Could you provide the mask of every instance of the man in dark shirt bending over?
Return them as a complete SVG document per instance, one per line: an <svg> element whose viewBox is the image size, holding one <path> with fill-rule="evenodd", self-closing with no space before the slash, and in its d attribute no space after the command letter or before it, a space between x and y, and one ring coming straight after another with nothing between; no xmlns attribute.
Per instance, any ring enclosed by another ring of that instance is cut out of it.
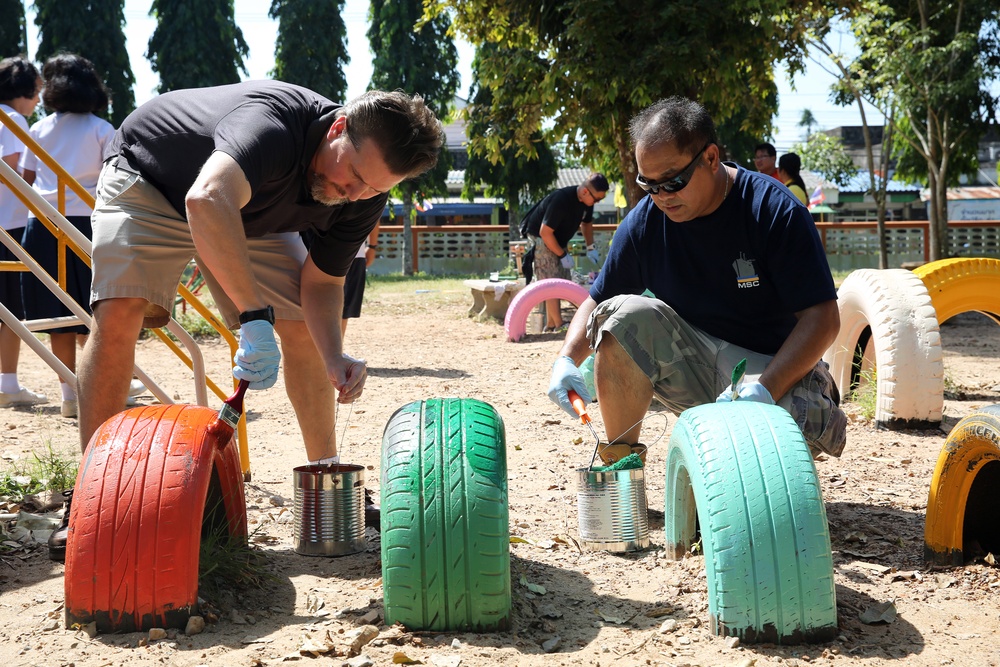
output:
<svg viewBox="0 0 1000 667"><path fill-rule="evenodd" d="M99 426L124 406L134 363L134 347L142 327L163 327L173 306L178 279L192 257L197 261L228 327L240 326L240 347L235 358L234 376L250 381L250 389L264 389L274 385L282 353L286 390L299 421L309 462L336 462L334 402L350 403L361 395L367 375L366 364L343 353L341 332L344 278L359 248L380 218L392 187L433 167L443 140L441 124L418 96L372 91L342 106L304 88L269 80L231 85L166 93L150 101L126 118L106 152L93 219L93 326L79 366L80 434L83 451ZM308 253L299 238L299 231L310 230L314 239Z"/></svg>

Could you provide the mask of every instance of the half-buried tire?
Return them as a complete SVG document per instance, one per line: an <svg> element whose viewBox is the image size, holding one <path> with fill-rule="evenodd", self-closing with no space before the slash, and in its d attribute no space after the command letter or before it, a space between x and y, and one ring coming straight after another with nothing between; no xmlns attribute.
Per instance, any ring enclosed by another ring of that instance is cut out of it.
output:
<svg viewBox="0 0 1000 667"><path fill-rule="evenodd" d="M942 419L944 383L943 356L937 315L925 285L913 272L902 269L860 269L849 274L837 291L841 325L834 342L824 355L833 377L843 396L848 397L866 380L864 373L873 371L877 395L875 417L876 426L897 429L936 427Z"/></svg>
<svg viewBox="0 0 1000 667"><path fill-rule="evenodd" d="M505 314L504 328L508 341L518 342L525 336L527 328L527 320L531 312L536 306L544 301L555 299L566 300L579 307L590 294L586 288L569 280L554 278L535 281L518 292L511 302Z"/></svg>
<svg viewBox="0 0 1000 667"><path fill-rule="evenodd" d="M381 464L381 543L385 620L388 625L399 622L411 630L450 631L494 631L509 627L511 599L507 479L504 424L492 406L474 399L440 398L409 403L393 413L384 431Z"/></svg>
<svg viewBox="0 0 1000 667"><path fill-rule="evenodd" d="M198 613L199 559L203 528L218 530L232 538L245 541L247 533L246 510L240 461L235 440L220 448L206 430L219 414L207 408L187 405L162 405L129 409L107 420L92 437L77 477L71 509L65 568L65 611L67 628L94 622L99 632L136 632L154 628L184 628L189 617Z"/></svg>
<svg viewBox="0 0 1000 667"><path fill-rule="evenodd" d="M991 405L963 418L951 431L938 459L930 486L925 523L925 560L933 565L959 566L979 555L1000 553L1000 525L996 517L996 509L1000 504L1000 405Z"/></svg>
<svg viewBox="0 0 1000 667"><path fill-rule="evenodd" d="M673 429L666 460L665 543L668 556L679 559L694 543L699 524L705 558L712 632L718 635L739 637L743 642L788 644L826 641L837 635L836 602L829 531L815 467L804 438L790 415L782 408L743 400L730 403L704 405L684 411Z"/></svg>

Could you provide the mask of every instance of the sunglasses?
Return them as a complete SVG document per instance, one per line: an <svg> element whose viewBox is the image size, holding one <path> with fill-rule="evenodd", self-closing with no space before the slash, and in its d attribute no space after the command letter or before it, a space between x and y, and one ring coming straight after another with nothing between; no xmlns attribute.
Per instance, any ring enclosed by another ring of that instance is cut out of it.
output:
<svg viewBox="0 0 1000 667"><path fill-rule="evenodd" d="M642 190L653 195L658 194L661 189L668 193L675 193L685 188L690 181L699 159L704 152L713 142L708 142L694 157L690 162L675 175L658 183L652 183L640 175L636 176L636 182Z"/></svg>

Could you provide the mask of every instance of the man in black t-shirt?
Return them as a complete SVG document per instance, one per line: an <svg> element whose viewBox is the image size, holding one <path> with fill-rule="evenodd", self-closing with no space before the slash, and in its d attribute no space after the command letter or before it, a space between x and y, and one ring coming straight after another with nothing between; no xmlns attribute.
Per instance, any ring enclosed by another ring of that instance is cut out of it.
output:
<svg viewBox="0 0 1000 667"><path fill-rule="evenodd" d="M592 226L594 205L605 197L609 187L606 177L599 173L592 173L582 184L558 189L548 195L530 211L526 220L526 227L533 253L533 265L534 279L561 278L569 279L574 262L567 249L570 241L581 229L587 246L587 255L595 264L599 264L600 256L594 243ZM548 300L546 304L547 317L546 330L557 330L563 326L559 300Z"/></svg>
<svg viewBox="0 0 1000 667"><path fill-rule="evenodd" d="M106 151L93 218L93 328L79 365L80 433L83 450L98 427L124 406L134 363L134 346L142 327L164 326L173 305L178 279L192 257L197 261L228 327L240 326L240 346L234 359L234 375L260 390L275 384L280 356L284 355L285 388L298 417L309 462L336 462L334 402L350 403L362 393L367 373L366 364L343 353L341 331L344 278L359 248L379 220L393 186L434 166L443 140L442 126L420 97L372 90L342 107L305 88L275 81L252 82L166 93L141 106L125 120ZM307 253L298 232L310 230L312 242Z"/></svg>

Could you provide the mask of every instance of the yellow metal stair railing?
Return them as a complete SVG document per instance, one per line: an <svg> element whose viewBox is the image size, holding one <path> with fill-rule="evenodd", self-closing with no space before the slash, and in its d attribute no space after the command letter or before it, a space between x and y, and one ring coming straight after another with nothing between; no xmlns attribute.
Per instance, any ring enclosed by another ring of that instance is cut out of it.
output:
<svg viewBox="0 0 1000 667"><path fill-rule="evenodd" d="M66 249L70 250L89 266L91 261L91 241L65 218L65 188L69 187L93 209L95 199L21 128L6 114L0 114L0 121L9 129L45 164L58 176L58 210L43 198L4 162L0 160L0 183L14 193L56 238L58 251L57 278L51 276L3 229L0 240L20 261L0 261L0 271L31 271L75 316L22 322L0 303L0 320L14 331L66 382L75 384L75 375L33 335L31 331L80 324L90 327L90 315L66 293ZM185 346L187 353L161 329L152 329L153 333L171 349L194 373L196 401L199 405L208 406L206 387L223 401L228 395L205 374L204 360L197 343L173 317L166 328ZM177 286L179 295L216 330L228 344L231 356L235 354L238 344L237 337L182 283ZM245 414L238 423L237 434L242 470L247 481L251 477ZM137 364L134 371L161 403L168 404L174 402Z"/></svg>

